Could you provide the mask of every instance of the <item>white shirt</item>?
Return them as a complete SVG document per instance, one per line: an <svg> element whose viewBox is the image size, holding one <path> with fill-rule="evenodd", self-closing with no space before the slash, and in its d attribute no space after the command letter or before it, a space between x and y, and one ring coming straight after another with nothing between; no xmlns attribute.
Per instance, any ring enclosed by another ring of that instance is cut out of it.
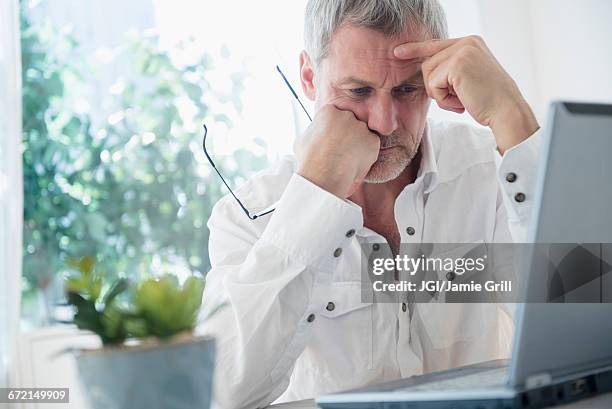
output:
<svg viewBox="0 0 612 409"><path fill-rule="evenodd" d="M348 200L342 200L295 173L295 158L290 156L253 177L236 192L248 209L255 213L276 203L275 212L253 221L248 219L232 197L227 195L216 204L208 224L210 229L209 252L212 267L208 275L201 318L218 311L200 324L197 332L213 335L217 340L217 355L214 379L214 401L221 408L262 407L275 402L312 398L321 394L488 360L508 357L512 333L511 312L497 304L414 304L407 308L401 303L362 303L360 289L360 243L387 243L381 235L363 226L362 208ZM421 146L422 159L417 179L399 194L394 209L402 243L459 243L524 241L537 158L537 144L535 136L506 151L502 159L496 148L491 131L457 123L428 122ZM513 183L506 180L509 173L517 175ZM525 195L523 201L516 201L517 192Z"/></svg>

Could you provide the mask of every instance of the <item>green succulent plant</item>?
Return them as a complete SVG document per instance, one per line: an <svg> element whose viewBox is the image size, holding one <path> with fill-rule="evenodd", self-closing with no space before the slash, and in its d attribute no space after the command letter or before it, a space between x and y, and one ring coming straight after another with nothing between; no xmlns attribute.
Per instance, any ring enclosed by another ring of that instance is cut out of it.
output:
<svg viewBox="0 0 612 409"><path fill-rule="evenodd" d="M164 339L186 331L192 331L196 324L198 312L201 306L204 287L204 279L192 276L181 285L175 275L167 274L159 278L149 278L136 282L131 282L124 278L118 278L109 283L105 283L102 275L95 271L93 258L85 257L70 263L75 272L66 281L67 300L75 309L73 321L78 328L94 332L100 337L104 345L114 345L123 343L128 338L141 339L151 337Z"/></svg>

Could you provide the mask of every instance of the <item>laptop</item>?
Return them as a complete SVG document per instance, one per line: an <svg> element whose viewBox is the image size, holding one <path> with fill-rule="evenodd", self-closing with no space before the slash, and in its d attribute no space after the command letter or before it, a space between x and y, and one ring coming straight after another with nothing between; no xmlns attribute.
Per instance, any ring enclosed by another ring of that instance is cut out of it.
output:
<svg viewBox="0 0 612 409"><path fill-rule="evenodd" d="M518 303L511 361L492 361L323 396L315 400L322 409L366 408L389 409L411 408L462 409L504 409L548 407L573 401L612 390L612 303L584 303L560 304ZM612 240L612 105L554 102L549 109L548 126L543 135L528 239L529 243L590 243L608 263L600 263L608 270L612 257ZM600 301L610 302L612 295L611 271L600 271L599 287ZM528 291L536 291L539 287L537 269L528 257L523 267L528 274Z"/></svg>

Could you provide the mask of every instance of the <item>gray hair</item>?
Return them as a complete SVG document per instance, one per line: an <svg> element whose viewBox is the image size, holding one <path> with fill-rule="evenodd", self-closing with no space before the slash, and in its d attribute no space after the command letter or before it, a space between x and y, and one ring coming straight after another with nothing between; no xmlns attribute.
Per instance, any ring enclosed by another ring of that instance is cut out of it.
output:
<svg viewBox="0 0 612 409"><path fill-rule="evenodd" d="M398 36L409 30L425 29L432 37L440 39L448 37L446 17L443 9L437 0L309 0L306 8L304 29L305 47L315 66L327 55L327 46L336 30L344 24L351 24L376 30L390 37Z"/></svg>

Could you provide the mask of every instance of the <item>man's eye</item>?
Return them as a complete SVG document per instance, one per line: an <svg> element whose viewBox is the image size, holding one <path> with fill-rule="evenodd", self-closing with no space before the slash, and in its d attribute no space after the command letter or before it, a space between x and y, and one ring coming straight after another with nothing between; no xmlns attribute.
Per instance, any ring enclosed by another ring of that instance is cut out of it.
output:
<svg viewBox="0 0 612 409"><path fill-rule="evenodd" d="M396 91L394 92L400 95L409 94L413 92L417 89L417 87L410 85L407 85L396 88L394 91Z"/></svg>
<svg viewBox="0 0 612 409"><path fill-rule="evenodd" d="M371 91L370 88L364 87L360 88L352 89L349 90L352 95L358 97L363 97L369 95Z"/></svg>

